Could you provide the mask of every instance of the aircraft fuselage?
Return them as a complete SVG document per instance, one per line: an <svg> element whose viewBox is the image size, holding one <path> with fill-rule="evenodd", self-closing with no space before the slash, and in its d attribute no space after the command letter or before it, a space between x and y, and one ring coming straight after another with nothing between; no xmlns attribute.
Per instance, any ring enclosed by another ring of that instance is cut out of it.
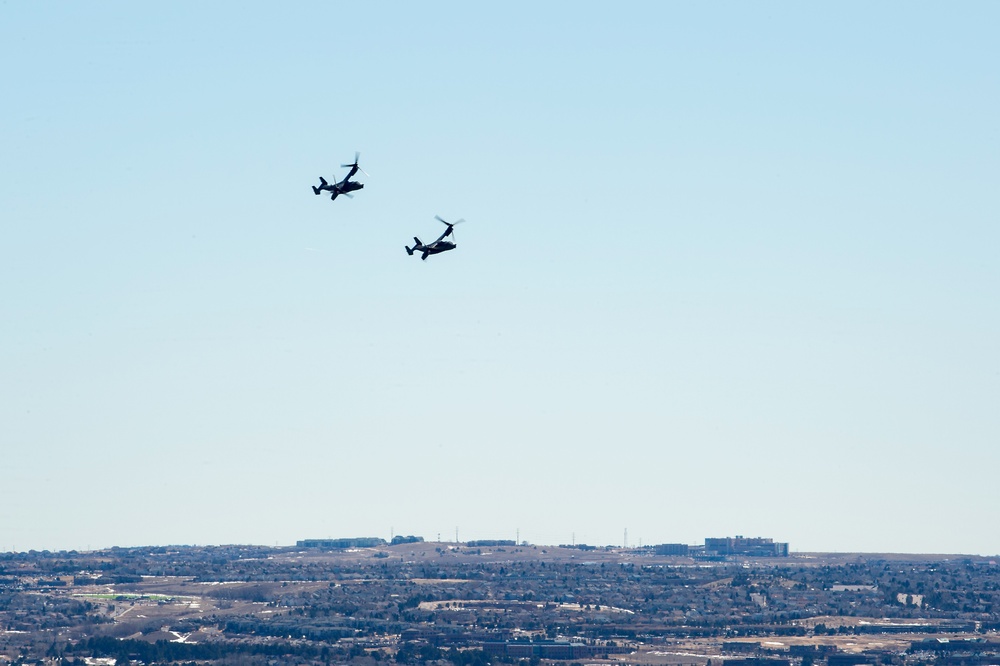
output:
<svg viewBox="0 0 1000 666"><path fill-rule="evenodd" d="M327 184L322 185L317 188L321 191L326 191L335 192L341 194L364 188L364 184L354 181L348 181L339 183Z"/></svg>
<svg viewBox="0 0 1000 666"><path fill-rule="evenodd" d="M423 251L429 254L435 254L455 249L457 245L448 241L437 241L421 248Z"/></svg>

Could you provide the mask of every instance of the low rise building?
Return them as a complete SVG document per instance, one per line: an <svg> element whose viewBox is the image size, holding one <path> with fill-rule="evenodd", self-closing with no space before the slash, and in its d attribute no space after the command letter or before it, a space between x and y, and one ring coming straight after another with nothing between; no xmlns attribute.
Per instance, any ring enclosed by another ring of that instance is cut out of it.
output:
<svg viewBox="0 0 1000 666"><path fill-rule="evenodd" d="M296 546L300 548L333 549L364 548L372 548L385 545L386 541L384 539L375 537L358 537L356 538L318 539L309 539L297 541Z"/></svg>
<svg viewBox="0 0 1000 666"><path fill-rule="evenodd" d="M788 557L788 543L778 543L769 538L756 537L752 538L746 538L742 536L735 537L711 538L705 538L705 553L722 556L739 555L758 557Z"/></svg>

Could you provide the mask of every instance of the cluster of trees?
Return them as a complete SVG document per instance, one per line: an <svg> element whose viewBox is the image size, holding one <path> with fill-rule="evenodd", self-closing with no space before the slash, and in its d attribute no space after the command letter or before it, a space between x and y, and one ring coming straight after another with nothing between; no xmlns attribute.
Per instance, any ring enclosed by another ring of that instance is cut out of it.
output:
<svg viewBox="0 0 1000 666"><path fill-rule="evenodd" d="M389 544L393 546L411 543L420 543L424 542L424 538L422 537L412 535L408 536L396 535L391 540Z"/></svg>
<svg viewBox="0 0 1000 666"><path fill-rule="evenodd" d="M293 656L309 659L325 658L331 654L330 648L319 648L313 645L267 644L240 642L217 642L193 644L164 641L152 643L140 640L118 639L107 637L94 637L83 640L64 651L63 656L78 657L95 657L114 658L119 664L140 661L147 664L179 662L192 660L203 661L214 661L233 656L247 656L258 655L270 657L286 657Z"/></svg>
<svg viewBox="0 0 1000 666"><path fill-rule="evenodd" d="M60 656L66 665L84 664L84 658L114 658L120 663L142 662L148 664L234 660L238 663L247 663L252 657L281 658L282 663L297 663L289 660L295 659L302 663L341 663L346 660L366 656L375 661L387 660L407 664L422 664L435 661L449 662L455 666L486 666L491 662L480 649L443 649L428 645L405 645L393 655L383 650L366 650L358 646L343 648L305 644L285 644L219 643L191 644L162 641L151 643L139 640L103 638L89 638L63 650L50 650L49 656ZM538 660L493 659L494 661L537 665Z"/></svg>

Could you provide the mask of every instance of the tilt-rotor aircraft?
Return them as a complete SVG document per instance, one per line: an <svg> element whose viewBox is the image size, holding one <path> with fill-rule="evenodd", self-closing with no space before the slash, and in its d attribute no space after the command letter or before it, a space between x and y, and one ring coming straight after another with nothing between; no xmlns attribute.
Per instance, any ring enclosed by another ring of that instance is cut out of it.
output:
<svg viewBox="0 0 1000 666"><path fill-rule="evenodd" d="M434 218L447 226L446 230L434 241L425 245L421 242L419 238L414 237L415 244L413 248L404 245L408 255L412 256L416 252L421 253L421 259L425 261L428 255L435 254L455 249L457 246L453 240L444 240L450 236L454 239L454 226L465 221L461 219L451 224L438 216Z"/></svg>
<svg viewBox="0 0 1000 666"><path fill-rule="evenodd" d="M331 193L331 200L335 200L338 195L342 194L352 199L353 197L350 192L361 189L365 186L361 183L350 180L359 170L367 176L370 175L359 167L359 159L360 153L356 152L355 161L351 164L342 164L341 167L351 169L345 178L339 182L329 183L321 176L319 177L320 185L311 187L315 195L318 195L325 191Z"/></svg>

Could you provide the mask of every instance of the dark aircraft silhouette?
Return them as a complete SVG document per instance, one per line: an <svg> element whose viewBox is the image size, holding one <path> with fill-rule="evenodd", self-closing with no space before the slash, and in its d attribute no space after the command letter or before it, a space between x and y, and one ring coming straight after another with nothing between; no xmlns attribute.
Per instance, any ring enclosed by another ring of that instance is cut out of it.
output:
<svg viewBox="0 0 1000 666"><path fill-rule="evenodd" d="M421 252L421 260L426 260L428 255L435 254L455 249L457 247L456 243L445 239L451 235L453 239L454 226L464 222L464 218L452 223L447 222L437 215L435 219L446 225L447 229L434 241L425 245L416 237L414 237L415 244L413 248L404 245L408 255L412 256L416 252Z"/></svg>
<svg viewBox="0 0 1000 666"><path fill-rule="evenodd" d="M344 164L340 166L350 168L348 175L341 181L332 183L328 183L323 177L319 177L321 183L319 187L313 186L314 195L318 195L325 191L331 192L331 200L335 200L338 195L342 194L352 199L353 197L350 192L361 189L365 186L361 183L350 180L359 170L367 176L367 172L360 168L358 162L360 153L356 151L355 161L351 164Z"/></svg>

